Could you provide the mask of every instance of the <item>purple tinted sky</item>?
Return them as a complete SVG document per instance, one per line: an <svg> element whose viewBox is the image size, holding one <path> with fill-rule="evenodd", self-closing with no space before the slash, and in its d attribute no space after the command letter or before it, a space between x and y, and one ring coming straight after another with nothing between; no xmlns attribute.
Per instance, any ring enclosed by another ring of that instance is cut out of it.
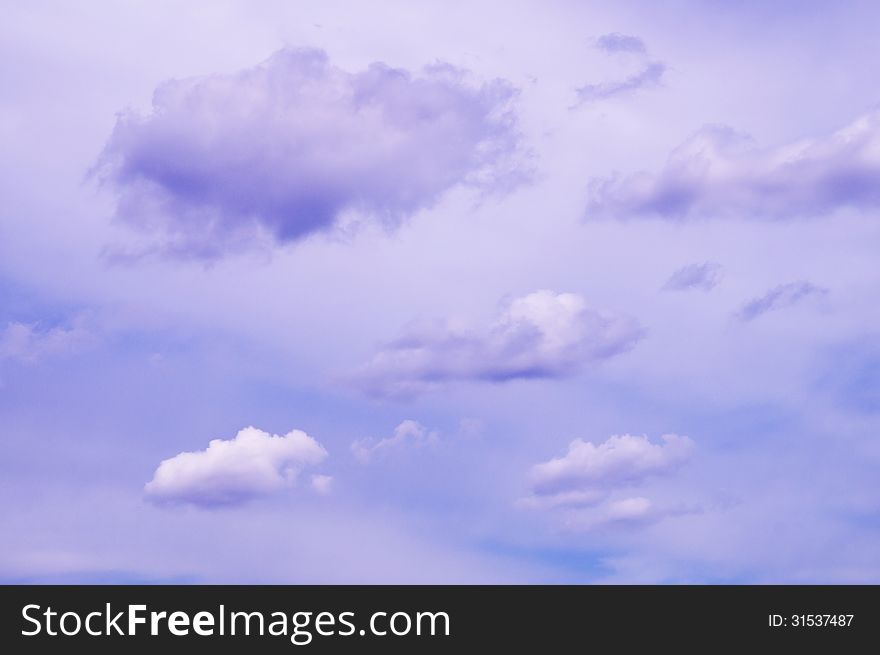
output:
<svg viewBox="0 0 880 655"><path fill-rule="evenodd" d="M0 581L417 582L880 582L880 305L880 126L875 3L428 3L35 3L0 6L0 338Z"/></svg>

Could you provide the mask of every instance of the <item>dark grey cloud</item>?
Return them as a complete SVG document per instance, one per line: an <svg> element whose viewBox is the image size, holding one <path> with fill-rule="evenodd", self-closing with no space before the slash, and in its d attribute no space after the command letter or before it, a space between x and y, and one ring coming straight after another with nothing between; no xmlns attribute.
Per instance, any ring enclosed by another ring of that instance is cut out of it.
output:
<svg viewBox="0 0 880 655"><path fill-rule="evenodd" d="M445 322L413 329L378 352L373 359L354 373L351 378L356 385L372 395L411 397L454 381L477 381L497 383L516 379L559 378L574 374L585 362L603 360L628 351L644 336L645 331L635 319L625 316L600 312L587 307L583 299L575 294L553 292L544 290L514 299L505 305L492 324L480 330Z"/></svg>
<svg viewBox="0 0 880 655"><path fill-rule="evenodd" d="M828 135L764 149L756 147L750 138L724 126L706 126L672 152L664 168L656 173L638 173L595 180L591 184L587 216L616 218L653 217L672 219L728 217L751 217L771 219L792 219L825 215L842 208L873 209L880 207L880 111L875 111Z"/></svg>
<svg viewBox="0 0 880 655"><path fill-rule="evenodd" d="M806 281L797 281L791 283L780 285L772 289L765 294L746 303L737 314L742 321L750 321L768 312L792 306L810 298L824 297L829 291Z"/></svg>
<svg viewBox="0 0 880 655"><path fill-rule="evenodd" d="M97 174L118 193L117 217L157 237L162 250L188 256L209 257L260 242L285 243L331 229L353 214L393 227L403 219L437 201L449 188L463 183L486 191L514 183L524 175L517 165L519 139L510 103L517 91L501 79L480 85L471 84L462 70L438 64L416 74L377 63L355 74L331 65L323 51L285 49L256 67L229 74L166 81L156 89L151 113L122 112L96 167Z"/></svg>
<svg viewBox="0 0 880 655"><path fill-rule="evenodd" d="M723 276L723 270L720 264L713 262L692 263L675 271L663 286L663 290L672 290L681 291L697 289L705 291L709 291L719 284Z"/></svg>

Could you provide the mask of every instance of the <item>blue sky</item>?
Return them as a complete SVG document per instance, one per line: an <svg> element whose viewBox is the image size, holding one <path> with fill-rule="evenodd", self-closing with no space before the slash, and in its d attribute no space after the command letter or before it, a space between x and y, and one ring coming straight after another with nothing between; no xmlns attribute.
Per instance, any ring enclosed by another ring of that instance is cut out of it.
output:
<svg viewBox="0 0 880 655"><path fill-rule="evenodd" d="M1 4L0 194L0 579L7 581L378 582L877 582L880 577L880 445L878 441L880 124L874 5L867 3L281 3L45 3Z"/></svg>

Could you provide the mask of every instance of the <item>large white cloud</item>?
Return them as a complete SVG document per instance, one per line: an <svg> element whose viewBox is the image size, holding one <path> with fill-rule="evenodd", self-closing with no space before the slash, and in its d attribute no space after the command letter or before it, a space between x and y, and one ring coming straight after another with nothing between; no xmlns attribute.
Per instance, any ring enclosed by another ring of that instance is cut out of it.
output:
<svg viewBox="0 0 880 655"><path fill-rule="evenodd" d="M487 188L508 184L522 177L512 155L519 151L519 140L509 103L516 91L501 80L471 85L464 71L437 63L418 74L376 63L355 74L331 65L323 50L284 49L260 65L234 73L166 81L156 89L151 113L143 115L130 111L121 114L95 170L119 193L117 216L158 237L158 248L185 256L210 257L260 241L290 242L337 226L354 212L390 226L432 203L455 184Z"/></svg>
<svg viewBox="0 0 880 655"><path fill-rule="evenodd" d="M660 443L652 443L647 437L625 434L613 436L598 445L581 439L572 440L565 455L536 465L530 471L529 478L532 496L526 499L525 505L544 507L591 505L601 502L613 491L639 484L648 477L672 472L689 459L694 447L692 440L687 437L671 434L662 435Z"/></svg>
<svg viewBox="0 0 880 655"><path fill-rule="evenodd" d="M631 317L590 309L580 295L542 290L512 300L505 304L492 323L480 330L447 321L415 328L385 347L353 375L354 381L369 393L390 396L411 396L433 389L444 383L459 381L503 382L516 379L564 377L575 373L584 362L606 359L629 350L644 336L644 329Z"/></svg>
<svg viewBox="0 0 880 655"><path fill-rule="evenodd" d="M639 173L592 182L588 215L616 218L651 216L674 219L693 217L754 217L770 219L789 219L826 214L845 207L865 209L880 207L880 113L878 109L831 134L768 148L759 148L747 137L725 126L706 126L672 152L664 168L657 173Z"/></svg>
<svg viewBox="0 0 880 655"><path fill-rule="evenodd" d="M251 498L279 491L294 483L299 472L306 467L317 465L326 458L327 452L317 441L302 431L294 430L282 436L273 435L253 427L247 427L230 440L215 439L210 442L206 450L194 452L184 452L161 462L152 479L145 487L146 497L157 502L184 503L207 506L236 504ZM329 489L329 477L326 482L320 481L316 486Z"/></svg>

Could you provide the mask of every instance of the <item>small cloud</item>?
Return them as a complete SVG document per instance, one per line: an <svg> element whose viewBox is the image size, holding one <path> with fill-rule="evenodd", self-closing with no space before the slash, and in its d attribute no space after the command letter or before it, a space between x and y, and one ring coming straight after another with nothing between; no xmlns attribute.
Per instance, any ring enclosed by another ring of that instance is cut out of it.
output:
<svg viewBox="0 0 880 655"><path fill-rule="evenodd" d="M671 153L664 168L656 173L641 172L591 181L587 216L618 219L637 217L654 217L677 220L692 218L750 217L768 219L794 219L824 215L843 208L867 210L880 208L880 110L875 110L830 134L769 148L758 148L750 138L726 126L712 125L704 127Z"/></svg>
<svg viewBox="0 0 880 655"><path fill-rule="evenodd" d="M403 420L395 429L392 436L377 440L373 439L364 439L353 442L351 446L352 453L360 462L367 463L378 455L391 450L411 445L416 446L436 442L439 433L433 431L429 432L423 425L413 420Z"/></svg>
<svg viewBox="0 0 880 655"><path fill-rule="evenodd" d="M805 281L798 281L775 287L762 296L754 299L745 304L737 314L741 321L748 322L768 312L790 307L811 298L821 298L828 294L828 290Z"/></svg>
<svg viewBox="0 0 880 655"><path fill-rule="evenodd" d="M599 49L609 54L622 53L646 54L647 50L643 41L639 37L618 33L608 33L597 38L596 44Z"/></svg>
<svg viewBox="0 0 880 655"><path fill-rule="evenodd" d="M94 338L91 330L87 327L85 318L79 316L68 326L60 326L49 328L44 327L38 323L9 322L0 332L0 362L6 360L27 363L34 363L50 356L70 354L77 351L89 343Z"/></svg>
<svg viewBox="0 0 880 655"><path fill-rule="evenodd" d="M485 420L474 418L464 418L459 421L458 432L459 435L466 438L477 438L482 436L485 430Z"/></svg>
<svg viewBox="0 0 880 655"><path fill-rule="evenodd" d="M707 291L711 290L719 284L723 276L723 269L720 264L712 262L688 264L674 272L663 286L664 290L682 291L696 289Z"/></svg>
<svg viewBox="0 0 880 655"><path fill-rule="evenodd" d="M333 483L333 477L329 475L316 474L311 477L312 488L315 492L321 495L327 495L332 491Z"/></svg>
<svg viewBox="0 0 880 655"><path fill-rule="evenodd" d="M579 439L573 441L565 455L534 466L529 473L530 494L515 503L519 508L561 512L566 529L585 531L621 524L642 525L681 511L657 507L651 499L643 496L632 496L630 489L640 484L650 477L670 474L689 460L695 446L688 437L672 434L662 435L660 443L652 443L647 437L624 434L611 437L599 445Z"/></svg>
<svg viewBox="0 0 880 655"><path fill-rule="evenodd" d="M649 476L664 473L674 469L689 459L693 449L693 442L687 437L670 434L663 435L659 444L650 443L647 436L614 435L597 446L591 442L578 439L572 441L566 455L535 466L530 475L533 492L540 495L550 495L570 491L601 491L621 485L637 483Z"/></svg>
<svg viewBox="0 0 880 655"><path fill-rule="evenodd" d="M596 47L607 54L612 55L618 55L623 54L636 56L641 63L641 68L635 72L621 79L584 85L576 89L577 101L574 108L590 103L632 93L640 89L659 85L667 70L667 66L662 62L649 59L647 49L643 41L638 37L616 33L601 35L596 41Z"/></svg>
<svg viewBox="0 0 880 655"><path fill-rule="evenodd" d="M247 427L230 440L215 439L210 442L206 450L194 452L184 452L161 462L151 481L144 486L147 499L159 503L185 503L206 507L235 505L256 497L272 494L291 486L302 469L319 464L326 458L327 452L317 441L302 431L294 430L283 436L273 435L253 427ZM318 486L328 486L330 482L319 482Z"/></svg>
<svg viewBox="0 0 880 655"><path fill-rule="evenodd" d="M495 320L482 330L450 322L437 323L413 329L381 350L373 359L350 376L352 381L368 393L379 396L411 397L455 381L476 381L499 383L517 379L560 378L574 374L586 362L604 360L628 351L644 336L645 330L631 317L590 309L579 295L542 290L512 300L504 305Z"/></svg>
<svg viewBox="0 0 880 655"><path fill-rule="evenodd" d="M586 85L576 89L578 101L576 106L634 92L642 88L659 85L667 69L666 65L661 62L649 62L645 67L636 73L622 80Z"/></svg>
<svg viewBox="0 0 880 655"><path fill-rule="evenodd" d="M669 474L690 459L694 446L689 438L672 434L663 435L659 444L651 443L646 436L614 435L599 445L579 439L572 441L565 455L534 466L529 473L530 494L515 503L523 509L565 511L567 524L571 527L575 524L581 529L591 529L600 525L627 520L645 519L656 511L649 499L641 497L608 498L614 494L640 484L648 477Z"/></svg>

